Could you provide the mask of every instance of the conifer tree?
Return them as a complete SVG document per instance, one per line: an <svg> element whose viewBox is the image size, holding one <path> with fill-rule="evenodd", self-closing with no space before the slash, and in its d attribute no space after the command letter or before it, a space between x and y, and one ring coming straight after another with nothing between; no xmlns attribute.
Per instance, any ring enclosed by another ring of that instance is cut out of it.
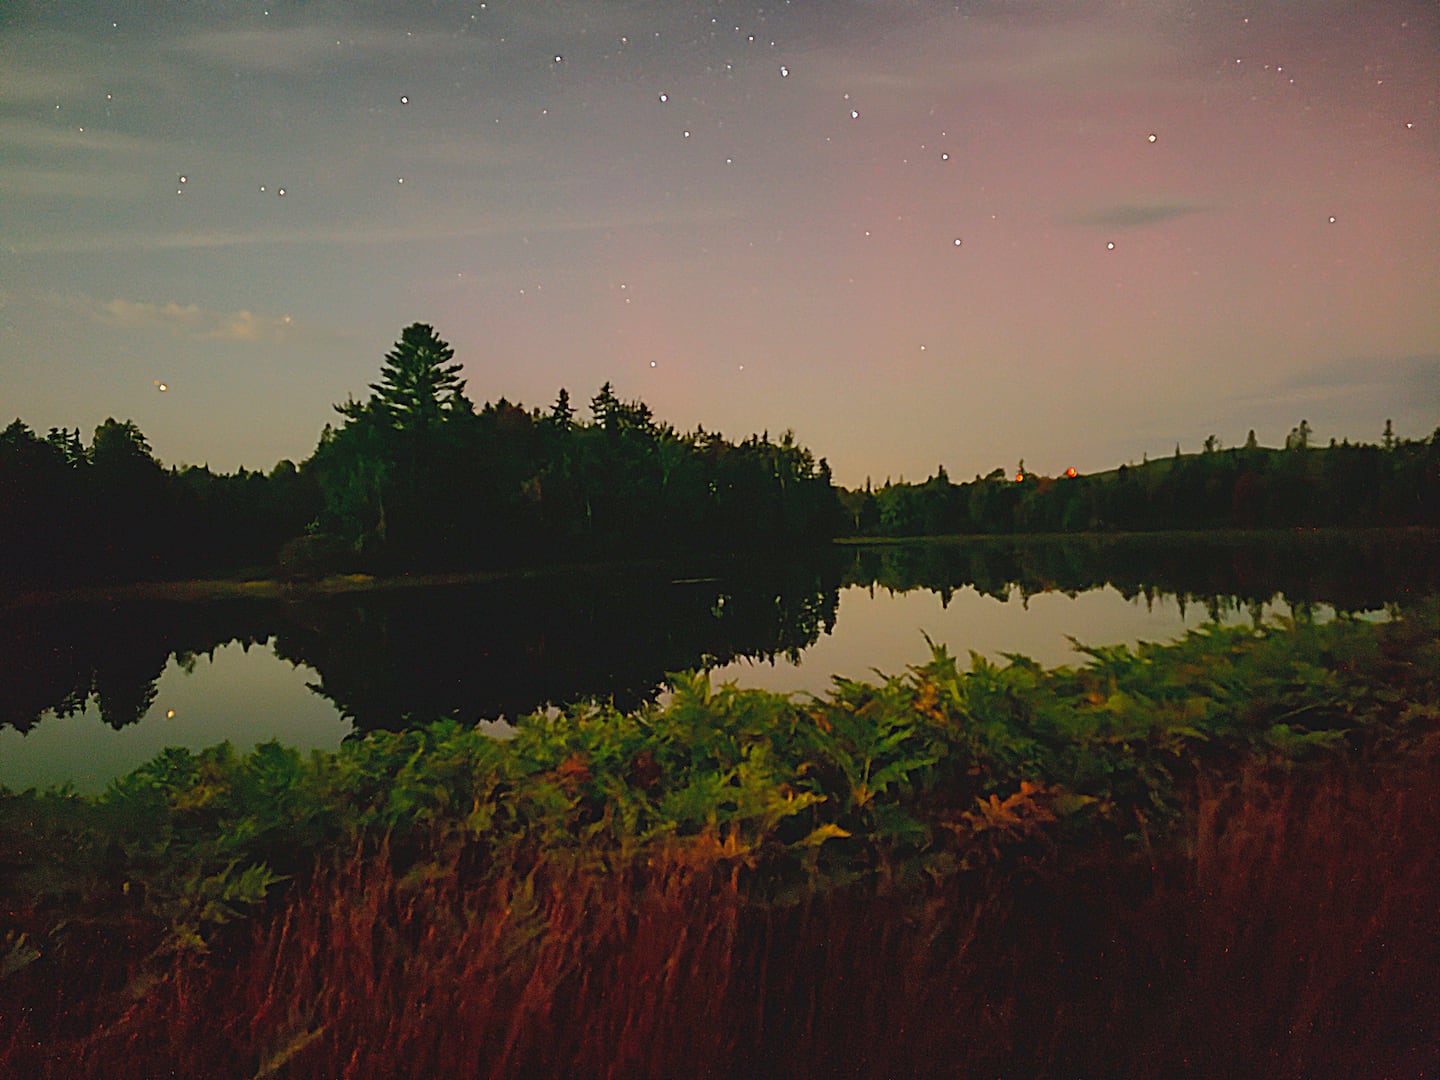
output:
<svg viewBox="0 0 1440 1080"><path fill-rule="evenodd" d="M371 402L376 411L395 429L405 431L426 431L436 428L449 414L472 411L463 394L465 381L457 377L463 365L450 363L455 351L436 335L431 325L416 323L404 329L400 340L386 357L382 366L380 381L370 386L374 393ZM347 405L340 410L351 415Z"/></svg>
<svg viewBox="0 0 1440 1080"><path fill-rule="evenodd" d="M568 429L572 425L575 414L566 388L562 387L559 391L557 398L550 412L549 417L553 425L562 429Z"/></svg>

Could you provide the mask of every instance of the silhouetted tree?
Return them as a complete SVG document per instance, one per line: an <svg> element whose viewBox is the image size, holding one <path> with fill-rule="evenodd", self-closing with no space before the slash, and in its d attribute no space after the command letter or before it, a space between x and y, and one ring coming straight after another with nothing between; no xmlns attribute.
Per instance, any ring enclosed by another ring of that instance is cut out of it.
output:
<svg viewBox="0 0 1440 1080"><path fill-rule="evenodd" d="M608 428L611 423L611 419L619 403L613 391L612 384L607 380L591 400L590 407L593 422L599 426Z"/></svg>
<svg viewBox="0 0 1440 1080"><path fill-rule="evenodd" d="M370 402L374 412L391 426L401 431L428 431L438 427L448 415L469 410L463 394L465 382L457 376L463 365L450 363L454 355L453 349L436 335L431 325L416 323L404 328L400 339L385 359L379 382L369 386L374 392ZM353 401L337 408L348 416L358 408Z"/></svg>
<svg viewBox="0 0 1440 1080"><path fill-rule="evenodd" d="M90 510L95 531L94 559L105 576L140 576L163 575L181 536L170 529L173 519L169 486L165 473L140 429L132 421L107 418L94 432L89 453Z"/></svg>
<svg viewBox="0 0 1440 1080"><path fill-rule="evenodd" d="M465 383L458 375L462 365L451 363L454 352L426 323L407 326L382 366L380 379L365 402L350 400L335 407L347 420L338 431L327 429L312 460L324 497L323 525L348 537L359 548L385 549L395 558L422 561L461 544L459 517L477 509L463 506L457 498L468 463L462 449L467 437L461 429L475 422L474 408L463 392Z"/></svg>
<svg viewBox="0 0 1440 1080"><path fill-rule="evenodd" d="M1297 427L1292 429L1287 437L1285 445L1287 450L1308 450L1312 430L1306 419L1302 419Z"/></svg>
<svg viewBox="0 0 1440 1080"><path fill-rule="evenodd" d="M562 387L559 391L555 402L549 415L550 422L557 427L566 430L572 425L575 413L570 401L568 390Z"/></svg>
<svg viewBox="0 0 1440 1080"><path fill-rule="evenodd" d="M130 419L120 423L111 416L97 427L93 435L90 458L96 468L113 472L124 470L134 470L142 472L158 472L159 466L152 456L151 447L138 427Z"/></svg>

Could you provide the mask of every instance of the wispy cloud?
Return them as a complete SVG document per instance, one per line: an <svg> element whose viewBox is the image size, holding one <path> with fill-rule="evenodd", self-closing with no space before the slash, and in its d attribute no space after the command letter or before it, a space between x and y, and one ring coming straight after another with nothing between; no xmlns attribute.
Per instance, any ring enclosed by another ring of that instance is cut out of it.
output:
<svg viewBox="0 0 1440 1080"><path fill-rule="evenodd" d="M278 73L310 74L330 65L368 63L381 56L391 65L407 52L419 62L432 63L462 47L472 54L482 43L476 39L466 41L453 34L430 31L402 32L392 29L358 27L352 24L324 22L270 29L224 29L191 32L174 40L173 49L176 54L228 68Z"/></svg>
<svg viewBox="0 0 1440 1080"><path fill-rule="evenodd" d="M1176 218L1209 211L1212 207L1202 204L1179 201L1123 203L1096 208L1076 215L1069 220L1073 224L1114 228L1137 228L1156 224Z"/></svg>
<svg viewBox="0 0 1440 1080"><path fill-rule="evenodd" d="M466 223L427 222L389 227L318 226L308 228L90 234L19 240L3 245L6 251L20 255L49 254L79 254L118 251L178 251L267 246L361 246L490 238L502 236L575 233L646 228L678 222L692 225L698 221L727 221L741 216L740 211L722 206L706 210L687 208L649 213L617 213L562 219L540 214L533 217L510 216L470 221Z"/></svg>
<svg viewBox="0 0 1440 1080"><path fill-rule="evenodd" d="M39 122L15 117L0 117L0 145L6 148L5 160L0 161L0 198L109 200L143 196L151 187L138 172L164 147L160 141L78 123ZM25 215L18 215L7 224L22 225Z"/></svg>
<svg viewBox="0 0 1440 1080"><path fill-rule="evenodd" d="M89 313L101 322L116 329L136 331L161 330L201 340L247 343L278 343L289 339L297 329L291 316L267 316L244 309L226 312L172 302L162 303L135 301L117 298L98 304L80 297L70 302L90 308Z"/></svg>
<svg viewBox="0 0 1440 1080"><path fill-rule="evenodd" d="M1012 20L1008 12L1004 18L963 18L950 14L894 16L867 34L850 34L797 61L796 68L827 90L853 89L916 92L998 90L1017 94L1044 88L1114 89L1132 86L1137 79L1148 79L1167 58L1162 36L1147 23L1109 19L1095 13L1049 11L1041 18Z"/></svg>
<svg viewBox="0 0 1440 1080"><path fill-rule="evenodd" d="M1440 354L1426 353L1400 356L1368 356L1343 358L1304 372L1293 379L1289 385L1295 390L1323 395L1341 395L1361 390L1388 390L1414 396L1416 400L1440 405Z"/></svg>
<svg viewBox="0 0 1440 1080"><path fill-rule="evenodd" d="M137 156L154 152L161 144L158 140L141 138L114 131L76 124L63 127L18 119L0 120L0 139L9 151L23 150L38 153L67 153L77 151L87 153L123 153Z"/></svg>
<svg viewBox="0 0 1440 1080"><path fill-rule="evenodd" d="M94 200L133 196L143 193L145 189L143 180L135 177L104 172L55 168L18 166L20 167L0 167L0 194L14 198L21 197L41 199L79 199Z"/></svg>
<svg viewBox="0 0 1440 1080"><path fill-rule="evenodd" d="M1321 433L1374 439L1384 418L1393 418L1399 430L1408 436L1429 434L1440 411L1440 353L1357 356L1341 358L1307 367L1266 387L1258 388L1224 402L1223 414L1245 416L1270 423L1272 428L1282 421L1292 424L1302 415L1330 429Z"/></svg>
<svg viewBox="0 0 1440 1080"><path fill-rule="evenodd" d="M0 49L0 101L11 108L39 103L51 104L81 96L91 89L95 78L82 67L39 63L15 49ZM45 38L37 36L39 40L30 42L32 48L46 43Z"/></svg>

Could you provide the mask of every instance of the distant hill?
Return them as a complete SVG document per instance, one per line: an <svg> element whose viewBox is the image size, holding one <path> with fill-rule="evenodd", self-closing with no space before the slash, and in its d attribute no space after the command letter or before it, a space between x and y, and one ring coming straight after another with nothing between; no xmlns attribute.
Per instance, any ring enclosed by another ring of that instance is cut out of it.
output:
<svg viewBox="0 0 1440 1080"><path fill-rule="evenodd" d="M1423 441L1387 438L1385 445L1343 443L1311 448L1295 432L1287 449L1251 446L1169 456L1095 473L1049 477L1021 469L1007 475L1002 469L957 485L942 470L922 483L887 484L877 489L843 490L839 498L850 516L849 536L902 536L1108 531L1141 531L1231 528L1345 527L1416 525L1440 526L1440 432Z"/></svg>

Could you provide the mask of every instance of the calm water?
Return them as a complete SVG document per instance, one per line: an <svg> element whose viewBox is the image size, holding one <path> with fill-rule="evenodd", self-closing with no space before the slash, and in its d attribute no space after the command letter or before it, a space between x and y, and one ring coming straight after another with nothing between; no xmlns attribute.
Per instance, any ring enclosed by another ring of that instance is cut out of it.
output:
<svg viewBox="0 0 1440 1080"><path fill-rule="evenodd" d="M666 671L707 666L716 680L788 692L825 693L834 675L864 678L926 660L925 634L958 655L1022 653L1050 666L1084 662L1068 638L1095 644L1173 639L1215 617L1231 623L1281 615L1327 619L1337 610L1375 614L1440 593L1440 544L1432 537L1380 535L1191 543L938 544L839 551L800 561L616 568L461 587L392 590L292 603L139 604L9 610L0 615L6 649L0 692L0 784L15 789L68 782L92 792L173 744L196 749L227 740L242 750L271 737L299 747L333 748L356 729L395 728L440 715L472 721L517 716L542 705L596 695L631 706L660 690Z"/></svg>

